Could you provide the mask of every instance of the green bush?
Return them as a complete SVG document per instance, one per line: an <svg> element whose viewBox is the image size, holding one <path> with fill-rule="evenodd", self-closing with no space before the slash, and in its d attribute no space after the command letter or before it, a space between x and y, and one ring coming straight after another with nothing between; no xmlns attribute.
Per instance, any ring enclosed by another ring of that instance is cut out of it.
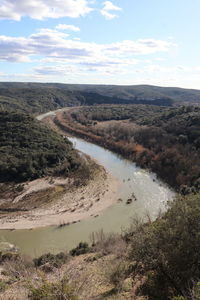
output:
<svg viewBox="0 0 200 300"><path fill-rule="evenodd" d="M159 300L166 300L171 299L171 296L183 296L188 295L193 287L193 283L196 278L200 278L200 204L200 194L179 198L174 201L169 209L162 218L153 223L144 225L138 225L136 229L132 231L129 237L131 244L130 258L137 262L137 272L142 272L145 274L151 271L153 272L153 276L148 277L143 292L148 295L150 300L156 300L155 295L161 286L161 283L165 285L160 290L165 289L165 295L160 296ZM151 294L149 297L150 291L151 289Z"/></svg>
<svg viewBox="0 0 200 300"><path fill-rule="evenodd" d="M8 285L7 284L4 280L0 280L0 292L4 292L6 289Z"/></svg>
<svg viewBox="0 0 200 300"><path fill-rule="evenodd" d="M89 243L84 242L80 242L78 246L77 247L72 249L70 252L71 255L73 256L77 256L87 253L91 251L91 249L88 244Z"/></svg>
<svg viewBox="0 0 200 300"><path fill-rule="evenodd" d="M139 292L140 293L143 295L148 295L148 298L154 300L162 300L166 299L174 294L174 289L169 288L169 284L166 277L162 274L159 272L154 272L150 271L146 274L147 278L144 284L140 287ZM175 299L178 300L185 300L183 299Z"/></svg>
<svg viewBox="0 0 200 300"><path fill-rule="evenodd" d="M34 263L35 267L40 267L46 265L44 264L49 264L51 266L56 268L60 268L62 265L63 264L67 261L68 255L62 252L55 255L51 253L44 254L38 258L36 258L34 259Z"/></svg>
<svg viewBox="0 0 200 300"><path fill-rule="evenodd" d="M35 287L31 286L30 289L28 298L32 300L43 300L41 299L48 300L78 300L77 296L76 295L74 287L68 283L69 282L65 279L62 280L55 283L52 283L46 280L43 280L43 284L39 287Z"/></svg>

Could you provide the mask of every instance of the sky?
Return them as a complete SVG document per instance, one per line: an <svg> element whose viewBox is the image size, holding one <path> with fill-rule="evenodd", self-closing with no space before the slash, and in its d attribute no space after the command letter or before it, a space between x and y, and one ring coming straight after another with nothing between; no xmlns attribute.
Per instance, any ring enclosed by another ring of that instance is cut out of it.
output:
<svg viewBox="0 0 200 300"><path fill-rule="evenodd" d="M114 0L110 1L94 0L0 0L0 81L45 82L52 82L86 84L107 84L124 85L147 84L163 86L173 86L200 89L200 0Z"/></svg>

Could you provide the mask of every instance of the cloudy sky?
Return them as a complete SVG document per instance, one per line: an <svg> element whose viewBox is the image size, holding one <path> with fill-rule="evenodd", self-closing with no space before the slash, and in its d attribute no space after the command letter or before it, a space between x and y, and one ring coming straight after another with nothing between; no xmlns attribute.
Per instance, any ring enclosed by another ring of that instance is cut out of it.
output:
<svg viewBox="0 0 200 300"><path fill-rule="evenodd" d="M200 89L200 0L114 0L110 1L94 0L0 0L0 81L23 81L77 83L112 84L149 84L165 86L176 86Z"/></svg>

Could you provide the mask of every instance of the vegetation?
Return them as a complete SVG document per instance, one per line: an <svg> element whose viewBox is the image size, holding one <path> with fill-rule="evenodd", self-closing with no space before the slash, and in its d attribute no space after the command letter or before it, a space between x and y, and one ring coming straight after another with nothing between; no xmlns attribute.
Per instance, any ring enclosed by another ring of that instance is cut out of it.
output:
<svg viewBox="0 0 200 300"><path fill-rule="evenodd" d="M180 196L171 203L168 211L154 222L135 219L131 227L121 235L113 234L105 234L101 231L91 236L92 246L81 242L70 254L46 254L34 260L35 268L31 262L18 257L14 260L8 257L8 261L1 262L2 274L7 275L2 281L1 296L6 289L18 286L28 291L28 297L21 298L34 300L45 299L84 299L95 299L96 291L97 280L102 289L98 299L118 299L179 300L200 300L200 208L199 204L200 194L185 196ZM109 292L105 293L105 282ZM48 269L47 265L53 267ZM57 273L56 268L60 268Z"/></svg>
<svg viewBox="0 0 200 300"><path fill-rule="evenodd" d="M168 88L144 85L134 86L128 86L82 85L58 84L32 83L22 83L0 82L0 109L6 109L11 108L23 112L27 112L36 114L68 106L88 105L101 104L144 104L170 106L176 104L200 104L200 90L192 90L176 88Z"/></svg>
<svg viewBox="0 0 200 300"><path fill-rule="evenodd" d="M88 244L89 243L84 242L80 242L78 246L70 251L70 254L73 256L77 256L90 252L91 250Z"/></svg>
<svg viewBox="0 0 200 300"><path fill-rule="evenodd" d="M143 168L147 168L153 171L168 184L184 194L192 192L198 192L200 188L200 108L191 106L174 108L138 105L124 106L122 105L118 106L105 106L85 107L71 113L66 111L61 118L57 117L56 121L59 126L68 131L97 143L134 161ZM109 121L104 123L103 121Z"/></svg>
<svg viewBox="0 0 200 300"><path fill-rule="evenodd" d="M3 111L0 111L0 182L13 181L17 182L29 180L48 175L66 176L71 172L78 169L80 165L80 160L78 155L73 148L71 143L35 120L31 116L19 113Z"/></svg>
<svg viewBox="0 0 200 300"><path fill-rule="evenodd" d="M125 87L101 86L81 86L49 84L34 84L0 83L0 182L20 182L48 175L67 175L76 170L86 175L88 171L81 171L81 162L71 143L35 120L31 116L20 112L38 113L68 105L107 103L130 103L135 101L158 104L158 106L134 105L106 105L85 107L58 115L56 122L61 128L104 146L136 162L141 166L152 170L181 193L169 206L169 210L154 221L134 220L133 225L120 236L115 234L105 235L102 231L92 235L92 245L82 242L68 253L53 254L48 253L32 260L25 260L17 253L0 253L1 274L0 289L1 296L6 299L6 291L13 288L14 292L19 291L21 299L47 299L51 300L105 299L192 300L200 300L200 141L200 110L199 106L167 107L173 103L189 102L186 98L189 94L193 103L199 103L199 91L145 86ZM93 280L96 275L103 288L97 297L93 290L96 285ZM11 107L21 112L7 111ZM17 188L22 188L20 183ZM106 281L106 287L102 284ZM85 284L89 279L90 283Z"/></svg>
<svg viewBox="0 0 200 300"><path fill-rule="evenodd" d="M67 87L72 90L75 91L93 92L104 96L115 97L122 99L131 100L135 101L144 100L152 101L151 104L153 104L154 100L159 99L167 100L171 99L177 104L198 104L200 99L200 90L178 88L174 87L162 87L147 85L133 85L129 86L111 85L67 85ZM62 85L59 87L65 88L66 85Z"/></svg>
<svg viewBox="0 0 200 300"><path fill-rule="evenodd" d="M40 300L44 299L53 300L78 300L74 288L70 285L66 279L63 279L63 280L53 283L43 280L43 284L41 286L37 287L31 287L30 289L30 293L28 298L32 300Z"/></svg>
<svg viewBox="0 0 200 300"><path fill-rule="evenodd" d="M191 196L181 197L170 204L170 208L164 216L151 224L138 224L127 234L126 238L129 242L131 246L130 251L130 259L136 261L135 270L136 273L144 274L148 277L145 283L141 288L141 295L148 295L150 300L166 300L170 299L174 296L181 296L185 299L191 299L191 291L200 278L200 210L199 202L200 200L200 194Z"/></svg>
<svg viewBox="0 0 200 300"><path fill-rule="evenodd" d="M79 94L75 95L71 92L67 90L65 91L54 88L40 88L39 86L36 88L0 88L0 108L5 110L9 109L16 110L22 112L26 112L34 114L42 113L47 111L54 110L67 106L79 105L81 103L78 99Z"/></svg>
<svg viewBox="0 0 200 300"><path fill-rule="evenodd" d="M48 270L52 270L53 266L55 268L59 268L67 261L68 257L69 256L65 253L61 252L57 254L54 254L50 253L44 254L38 258L33 259L35 267L43 267L48 265ZM47 268L44 269L47 270Z"/></svg>

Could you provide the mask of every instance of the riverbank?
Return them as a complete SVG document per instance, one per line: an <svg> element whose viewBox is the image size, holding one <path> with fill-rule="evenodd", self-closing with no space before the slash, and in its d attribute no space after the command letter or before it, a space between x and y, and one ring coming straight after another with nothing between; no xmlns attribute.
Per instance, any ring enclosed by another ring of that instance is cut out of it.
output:
<svg viewBox="0 0 200 300"><path fill-rule="evenodd" d="M102 167L98 166L92 176L94 177L85 185L78 185L73 178L68 178L64 179L58 178L45 178L35 180L26 184L22 193L12 200L13 209L9 212L5 212L1 211L0 220L0 228L13 230L16 229L30 229L54 225L62 227L74 223L78 222L89 217L96 217L105 209L117 201L117 192L119 188L119 181L115 178ZM42 201L46 195L47 201ZM30 207L28 203L32 204Z"/></svg>
<svg viewBox="0 0 200 300"><path fill-rule="evenodd" d="M90 237L92 233L101 230L105 232L112 232L119 233L130 226L131 220L136 216L143 220L148 215L153 221L162 212L166 211L168 201L173 199L174 193L163 183L156 178L156 175L141 169L131 162L103 148L80 139L70 137L70 141L74 144L74 147L87 157L92 157L91 162L95 162L107 171L106 179L102 178L95 173L84 195L83 184L77 193L77 201L89 201L89 196L94 197L95 193L92 187L95 178L97 194L98 192L98 187L101 192L105 191L105 195L100 195L100 199L94 198L94 203L87 212L88 207L85 207L85 212L80 212L83 218L81 222L77 222L80 220L80 213L76 220L71 219L71 223L76 222L78 223L67 226L68 222L63 216L71 215L75 216L79 213L77 207L74 207L77 211L71 212L61 212L56 219L57 212L54 210L55 215L49 216L53 212L48 212L44 218L45 224L50 224L49 219L54 221L55 226L46 226L38 228L41 216L39 215L38 219L27 221L23 220L28 225L27 230L1 230L0 234L2 241L7 241L17 246L21 252L32 257L37 257L47 252L57 253L65 249L69 250L77 246L80 241L90 242ZM116 178L117 192L109 196L107 189L110 190L111 182L106 188L107 177L110 173L112 178ZM49 191L48 197L56 201L52 202L47 201L46 209L49 209L51 205L58 203L54 197L52 189L48 189ZM15 223L9 222L6 228L17 228ZM54 129L63 135L67 135L55 125ZM64 192L71 194L72 190L69 191L66 185ZM82 175L82 179L86 177L86 173L83 170L80 175ZM43 198L42 193L37 197L38 201ZM132 203L127 205L127 199L132 199ZM63 185L60 184L57 189L63 189ZM54 116L46 118L53 121ZM101 179L104 182L101 189ZM86 199L79 199L83 196ZM28 230L35 227L37 229ZM63 190L59 191L62 195ZM27 204L26 200L23 204ZM97 205L99 213L97 213ZM114 202L121 199L121 201Z"/></svg>

